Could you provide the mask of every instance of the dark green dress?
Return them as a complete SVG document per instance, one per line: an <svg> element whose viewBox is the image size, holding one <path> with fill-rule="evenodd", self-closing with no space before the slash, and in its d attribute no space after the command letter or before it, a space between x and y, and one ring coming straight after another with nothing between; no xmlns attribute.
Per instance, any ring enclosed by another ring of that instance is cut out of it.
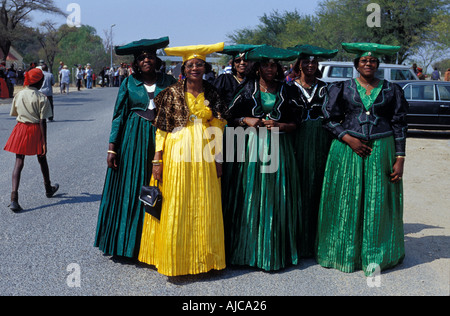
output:
<svg viewBox="0 0 450 316"><path fill-rule="evenodd" d="M141 113L147 109L150 101L149 95L143 83L133 76L129 76L122 84L119 91L115 106L110 137L110 143L116 144L119 163L118 170L107 169L103 192L99 210L97 228L94 246L95 246L108 255L130 257L136 257L138 253L144 215L144 208L138 197L141 186L150 182L155 146L155 134L156 130L151 121L142 117ZM173 77L159 73L154 94L155 96L166 87L176 82Z"/></svg>
<svg viewBox="0 0 450 316"><path fill-rule="evenodd" d="M323 128L322 123L323 117L322 110L322 106L327 97L327 84L320 80L310 89L306 89L302 87L297 83L291 83L298 89L298 105L303 107L302 123L297 128L295 135L294 148L301 182L302 198L302 237L300 240L301 257L313 257L315 249L315 242L317 227L317 220L325 167L332 138L329 132Z"/></svg>
<svg viewBox="0 0 450 316"><path fill-rule="evenodd" d="M301 214L301 194L292 142L292 135L284 133L273 135L269 130L265 135L258 129L246 128L247 137L234 139L235 154L233 163L229 162L229 156L224 166L222 194L226 240L227 260L230 264L257 267L267 271L278 270L287 266L298 264L299 253L298 244ZM236 106L253 108L257 102L257 108L252 109L254 114L264 116L271 115L276 116L275 112L280 108L280 93L273 95L258 92L250 98L245 98ZM274 161L274 151L278 152L278 162ZM232 138L227 135L227 145ZM292 118L291 114L286 116Z"/></svg>

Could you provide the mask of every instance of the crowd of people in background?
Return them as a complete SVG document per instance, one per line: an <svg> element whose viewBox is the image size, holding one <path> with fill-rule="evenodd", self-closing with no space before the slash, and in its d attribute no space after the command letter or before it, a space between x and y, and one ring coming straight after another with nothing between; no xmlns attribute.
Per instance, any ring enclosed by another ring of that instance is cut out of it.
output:
<svg viewBox="0 0 450 316"><path fill-rule="evenodd" d="M19 84L23 84L24 76L24 72L20 69L16 71L14 63L8 69L6 66L6 62L0 62L0 98L13 98L14 92L14 86Z"/></svg>
<svg viewBox="0 0 450 316"><path fill-rule="evenodd" d="M92 65L88 63L85 65L80 64L75 65L72 69L61 60L59 64L56 77L53 86L59 87L61 95L69 93L69 88L73 83L79 92L82 88L91 89L97 86L104 87L119 87L125 78L133 73L132 66L122 62L119 66L107 67L103 67L97 74ZM14 86L23 86L25 73L30 70L37 67L41 69L45 62L41 60L38 62L32 62L25 70L18 68L13 64L8 68L3 60L0 64L0 99L14 98Z"/></svg>

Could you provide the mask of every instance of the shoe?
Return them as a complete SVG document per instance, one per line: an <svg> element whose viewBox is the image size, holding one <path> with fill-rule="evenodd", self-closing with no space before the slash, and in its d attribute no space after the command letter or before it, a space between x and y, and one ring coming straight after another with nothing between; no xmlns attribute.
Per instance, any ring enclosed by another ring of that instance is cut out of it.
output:
<svg viewBox="0 0 450 316"><path fill-rule="evenodd" d="M12 211L16 213L21 211L23 210L20 205L16 201L12 201L10 205L8 206Z"/></svg>
<svg viewBox="0 0 450 316"><path fill-rule="evenodd" d="M59 187L59 184L56 183L53 187L52 185L49 192L48 190L46 193L46 197L48 198L50 198L58 191Z"/></svg>

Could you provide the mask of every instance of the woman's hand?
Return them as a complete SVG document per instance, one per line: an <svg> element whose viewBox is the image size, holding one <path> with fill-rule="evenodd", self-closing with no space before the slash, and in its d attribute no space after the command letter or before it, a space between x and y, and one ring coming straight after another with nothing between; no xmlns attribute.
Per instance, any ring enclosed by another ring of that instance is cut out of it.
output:
<svg viewBox="0 0 450 316"><path fill-rule="evenodd" d="M268 119L270 120L262 120L265 127L267 127L269 131L270 130L273 128L279 128L279 131L282 132L291 132L295 131L296 127L295 123L281 123L277 121Z"/></svg>
<svg viewBox="0 0 450 316"><path fill-rule="evenodd" d="M153 163L152 173L155 180L162 183L163 169L163 163L161 162L159 163ZM163 154L162 151L160 151L155 153L153 160L158 161L162 161Z"/></svg>
<svg viewBox="0 0 450 316"><path fill-rule="evenodd" d="M153 165L152 172L153 176L155 180L162 183L163 166L162 164L160 165Z"/></svg>
<svg viewBox="0 0 450 316"><path fill-rule="evenodd" d="M404 169L404 158L397 158L394 164L393 169L393 173L390 174L391 179L390 180L391 182L396 183L400 182L402 178Z"/></svg>
<svg viewBox="0 0 450 316"><path fill-rule="evenodd" d="M115 144L114 143L110 143L109 145L107 159L107 163L108 167L113 169L116 170L117 170L118 166L118 156L115 148Z"/></svg>
<svg viewBox="0 0 450 316"><path fill-rule="evenodd" d="M252 127L262 127L264 126L264 122L259 118L251 117L245 117L243 121L247 126Z"/></svg>
<svg viewBox="0 0 450 316"><path fill-rule="evenodd" d="M108 153L107 158L107 163L108 167L113 169L116 170L117 170L118 166L118 161L117 154L112 153Z"/></svg>
<svg viewBox="0 0 450 316"><path fill-rule="evenodd" d="M281 132L282 130L281 122L280 124L279 122L272 120L267 120L263 119L262 121L265 127L269 129L267 130L271 130L271 128L278 127Z"/></svg>
<svg viewBox="0 0 450 316"><path fill-rule="evenodd" d="M356 154L363 158L370 156L371 153L373 149L366 145L364 141L362 141L359 139L348 134L347 134L342 138L342 142L343 141L349 145Z"/></svg>

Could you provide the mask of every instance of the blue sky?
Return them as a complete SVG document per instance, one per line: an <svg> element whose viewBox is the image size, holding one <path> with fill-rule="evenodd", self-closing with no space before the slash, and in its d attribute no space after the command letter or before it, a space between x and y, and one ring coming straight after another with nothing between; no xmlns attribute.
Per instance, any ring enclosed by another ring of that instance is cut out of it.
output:
<svg viewBox="0 0 450 316"><path fill-rule="evenodd" d="M113 29L113 37L114 45L121 45L144 38L158 38L164 36L169 36L171 46L177 46L203 44L211 44L228 40L227 35L238 29L247 28L252 28L259 24L259 18L265 13L270 14L274 9L280 12L297 10L301 14L315 14L319 0L306 1L302 0L195 0L188 1L181 0L55 0L56 4L65 12L70 3L77 3L80 8L81 23L95 27L98 35L104 38L104 30L109 30L112 24L117 24ZM45 20L51 20L60 25L67 22L65 18L52 15L33 14L32 24L36 25ZM68 15L75 11L67 11Z"/></svg>

